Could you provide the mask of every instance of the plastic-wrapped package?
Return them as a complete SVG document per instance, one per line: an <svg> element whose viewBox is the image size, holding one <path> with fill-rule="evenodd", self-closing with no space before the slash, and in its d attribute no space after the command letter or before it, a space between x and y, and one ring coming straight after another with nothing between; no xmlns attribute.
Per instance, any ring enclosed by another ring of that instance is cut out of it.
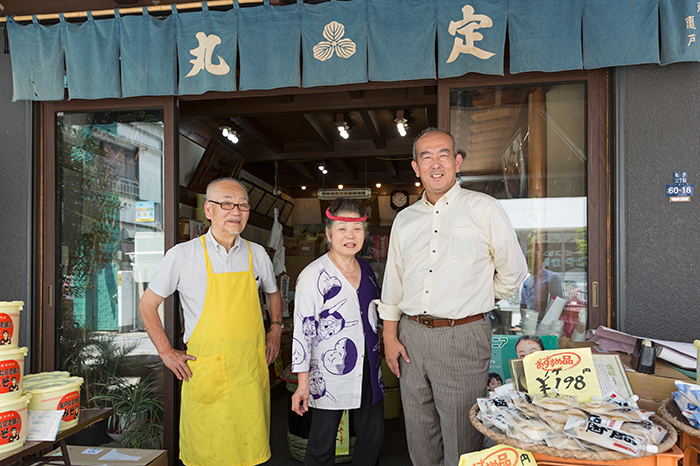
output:
<svg viewBox="0 0 700 466"><path fill-rule="evenodd" d="M667 433L666 429L650 421L638 422L640 423L628 422L624 422L620 428L620 430L645 438L652 444L659 445L665 437Z"/></svg>
<svg viewBox="0 0 700 466"><path fill-rule="evenodd" d="M561 395L547 397L540 395L536 395L532 397L532 403L538 406L551 410L564 410L579 407L579 404L575 396Z"/></svg>
<svg viewBox="0 0 700 466"><path fill-rule="evenodd" d="M529 415L517 409L507 409L500 412L506 420L510 428L509 435L520 439L519 433L524 435L534 441L541 441L548 437L555 436L556 433L545 421L538 417Z"/></svg>
<svg viewBox="0 0 700 466"><path fill-rule="evenodd" d="M640 456L643 452L657 453L659 448L654 445L650 445L647 440L641 437L628 433L602 426L588 420L581 421L580 419L574 418L565 426L564 433L593 444L612 450L627 454L631 456Z"/></svg>
<svg viewBox="0 0 700 466"><path fill-rule="evenodd" d="M576 438L565 435L557 435L557 436L545 439L546 443L548 447L563 450L573 450L584 451L588 449Z"/></svg>

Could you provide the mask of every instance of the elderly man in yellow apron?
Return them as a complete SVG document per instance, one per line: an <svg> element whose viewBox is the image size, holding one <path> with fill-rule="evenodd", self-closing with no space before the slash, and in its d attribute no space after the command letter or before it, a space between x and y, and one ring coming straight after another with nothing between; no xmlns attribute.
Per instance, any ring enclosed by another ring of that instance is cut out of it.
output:
<svg viewBox="0 0 700 466"><path fill-rule="evenodd" d="M205 214L213 225L205 235L174 247L166 253L138 306L147 331L164 363L183 382L180 428L180 458L186 466L237 466L261 464L271 457L269 444L270 408L268 365L275 359L279 351L282 321L281 301L271 262L263 247L239 238L249 218L250 207L246 190L238 181L225 177L209 184L206 195ZM175 291L179 292L184 311L186 352L174 349L168 341L157 310L162 301ZM263 288L271 318L271 329L265 336L257 288Z"/></svg>

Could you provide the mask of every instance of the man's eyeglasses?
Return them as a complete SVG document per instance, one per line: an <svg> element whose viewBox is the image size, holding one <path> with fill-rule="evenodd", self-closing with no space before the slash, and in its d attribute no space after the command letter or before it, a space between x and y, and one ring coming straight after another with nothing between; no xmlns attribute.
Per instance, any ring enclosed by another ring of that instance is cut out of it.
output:
<svg viewBox="0 0 700 466"><path fill-rule="evenodd" d="M240 212L249 212L251 207L249 204L235 203L226 201L222 202L218 202L213 200L208 200L207 202L218 204L223 210L230 211L237 207Z"/></svg>

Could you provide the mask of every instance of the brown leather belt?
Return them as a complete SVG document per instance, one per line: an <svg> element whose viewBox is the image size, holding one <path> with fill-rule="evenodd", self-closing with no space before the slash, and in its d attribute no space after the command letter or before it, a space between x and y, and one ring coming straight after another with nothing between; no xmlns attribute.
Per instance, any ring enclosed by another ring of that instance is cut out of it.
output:
<svg viewBox="0 0 700 466"><path fill-rule="evenodd" d="M448 327L471 323L482 319L486 317L486 313L483 313L459 319L446 319L427 316L407 316L412 320L427 328Z"/></svg>

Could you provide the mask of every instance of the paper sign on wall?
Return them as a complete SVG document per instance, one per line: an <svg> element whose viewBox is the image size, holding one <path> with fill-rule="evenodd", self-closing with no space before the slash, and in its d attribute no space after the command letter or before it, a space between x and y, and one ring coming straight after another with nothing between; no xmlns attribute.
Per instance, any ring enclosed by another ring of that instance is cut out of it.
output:
<svg viewBox="0 0 700 466"><path fill-rule="evenodd" d="M135 222L151 222L155 220L155 203L151 201L137 201L135 204L136 213L135 218Z"/></svg>
<svg viewBox="0 0 700 466"><path fill-rule="evenodd" d="M458 466L476 466L497 465L520 466L536 466L537 464L532 453L506 445L498 445L488 449L461 455Z"/></svg>
<svg viewBox="0 0 700 466"><path fill-rule="evenodd" d="M525 357L523 363L529 395L540 394L550 396L556 394L577 396L579 403L589 401L594 397L602 396L590 348L582 348L578 349L565 349L535 352Z"/></svg>

